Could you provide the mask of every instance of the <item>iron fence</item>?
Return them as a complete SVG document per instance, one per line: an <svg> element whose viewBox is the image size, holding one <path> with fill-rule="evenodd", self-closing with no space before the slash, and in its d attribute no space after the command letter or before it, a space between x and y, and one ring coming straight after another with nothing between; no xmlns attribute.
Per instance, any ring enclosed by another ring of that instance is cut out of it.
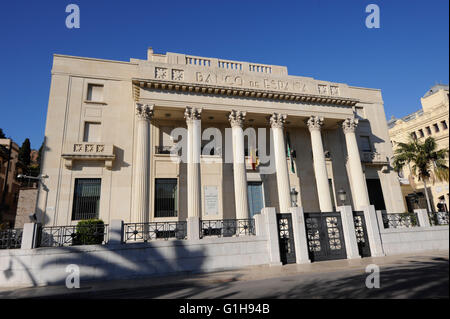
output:
<svg viewBox="0 0 450 319"><path fill-rule="evenodd" d="M200 220L200 237L213 236L224 237L256 235L255 231L254 220L252 219L227 219L223 220Z"/></svg>
<svg viewBox="0 0 450 319"><path fill-rule="evenodd" d="M382 217L384 226L384 228L407 228L418 227L419 225L417 213L382 213Z"/></svg>
<svg viewBox="0 0 450 319"><path fill-rule="evenodd" d="M169 238L182 239L187 239L187 221L176 221L174 222L158 222L136 223L124 223L124 242L146 242L150 240L159 240L157 239L168 240Z"/></svg>
<svg viewBox="0 0 450 319"><path fill-rule="evenodd" d="M4 230L0 230L0 249L17 249L21 248L23 229L8 229Z"/></svg>
<svg viewBox="0 0 450 319"><path fill-rule="evenodd" d="M428 214L430 222L431 225L434 226L449 225L449 213L447 212L432 212Z"/></svg>
<svg viewBox="0 0 450 319"><path fill-rule="evenodd" d="M108 239L108 224L92 224L90 225L81 225L59 226L40 227L39 236L37 241L38 247L51 247L66 246L83 245L106 244Z"/></svg>

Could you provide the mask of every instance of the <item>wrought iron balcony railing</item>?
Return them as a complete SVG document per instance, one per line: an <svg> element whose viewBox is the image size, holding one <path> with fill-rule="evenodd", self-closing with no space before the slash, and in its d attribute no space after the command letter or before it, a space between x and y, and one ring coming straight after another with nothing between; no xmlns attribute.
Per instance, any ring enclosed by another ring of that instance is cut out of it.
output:
<svg viewBox="0 0 450 319"><path fill-rule="evenodd" d="M91 225L81 225L59 226L40 227L38 242L38 247L51 247L66 246L83 245L102 244L106 244L108 240L108 224L93 224Z"/></svg>
<svg viewBox="0 0 450 319"><path fill-rule="evenodd" d="M21 248L23 229L8 229L4 230L0 230L0 249L17 249Z"/></svg>
<svg viewBox="0 0 450 319"><path fill-rule="evenodd" d="M178 239L187 239L187 225L186 221L177 221L173 222L159 222L137 223L124 223L124 243L135 242L146 242L152 240L167 240L171 238Z"/></svg>
<svg viewBox="0 0 450 319"><path fill-rule="evenodd" d="M421 226L419 225L417 213L382 213L382 216L384 227L393 229L398 228L409 228Z"/></svg>
<svg viewBox="0 0 450 319"><path fill-rule="evenodd" d="M255 231L254 220L252 219L227 219L223 220L200 220L200 227L201 237L213 236L222 237L243 236L256 235Z"/></svg>

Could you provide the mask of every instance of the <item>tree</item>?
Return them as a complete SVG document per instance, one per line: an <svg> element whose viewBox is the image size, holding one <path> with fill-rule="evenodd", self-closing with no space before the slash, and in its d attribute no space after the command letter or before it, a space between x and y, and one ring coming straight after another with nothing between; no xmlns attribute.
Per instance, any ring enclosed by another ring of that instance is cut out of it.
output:
<svg viewBox="0 0 450 319"><path fill-rule="evenodd" d="M443 181L449 181L449 169L446 163L449 153L449 148L445 149L437 150L437 145L435 139L431 137L429 137L423 141L411 138L408 143L398 143L398 147L394 150L393 166L395 171L400 172L404 167L408 166L412 175L423 181L428 210L433 212L430 202L427 186L427 182L436 180Z"/></svg>
<svg viewBox="0 0 450 319"><path fill-rule="evenodd" d="M28 167L30 163L30 155L31 151L30 140L27 138L26 138L19 150L19 154L18 156L20 161Z"/></svg>
<svg viewBox="0 0 450 319"><path fill-rule="evenodd" d="M0 138L6 138L6 136L1 128L0 129Z"/></svg>

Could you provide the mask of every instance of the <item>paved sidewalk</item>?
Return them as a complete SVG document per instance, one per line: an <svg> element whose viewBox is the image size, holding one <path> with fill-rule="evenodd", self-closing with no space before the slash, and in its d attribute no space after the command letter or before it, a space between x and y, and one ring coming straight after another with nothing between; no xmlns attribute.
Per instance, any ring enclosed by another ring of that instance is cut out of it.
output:
<svg viewBox="0 0 450 319"><path fill-rule="evenodd" d="M292 298L383 298L387 297L402 298L414 297L419 298L448 298L448 269L449 251L433 251L413 255L402 255L352 260L340 260L320 262L303 265L292 264L283 266L257 266L228 271L209 273L171 276L103 282L83 282L81 277L81 289L68 289L64 286L37 287L33 288L0 289L0 298L38 298L42 297L87 298L228 298L275 298L279 297ZM365 296L368 291L364 283L368 274L364 270L369 263L380 266L382 283L385 278L385 291L378 295L373 292ZM274 289L279 292L275 296L272 292ZM430 293L429 287L433 287L434 293Z"/></svg>

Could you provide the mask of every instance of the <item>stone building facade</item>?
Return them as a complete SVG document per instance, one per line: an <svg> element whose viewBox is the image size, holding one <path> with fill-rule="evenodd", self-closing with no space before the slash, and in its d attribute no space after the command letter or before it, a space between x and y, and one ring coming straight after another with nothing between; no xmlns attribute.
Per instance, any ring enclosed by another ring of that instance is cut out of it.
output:
<svg viewBox="0 0 450 319"><path fill-rule="evenodd" d="M372 203L376 208L399 213L405 210L397 175L390 166L389 159L393 156L380 90L357 87L305 77L289 75L286 66L266 65L173 53L157 54L150 48L146 60L132 59L126 62L58 55L54 55L41 173L49 176L39 188L37 217L47 225L70 225L81 219L97 217L107 222L116 219L132 222L185 220L190 217L215 220L220 219L250 218L264 207L275 207L279 213L287 212L291 206L301 206L307 212L329 212L346 203L357 210ZM186 146L178 163L171 154L173 145ZM252 127L256 133L256 147L249 147ZM340 202L339 192L346 192L346 202ZM209 144L210 136L215 136L213 145Z"/></svg>
<svg viewBox="0 0 450 319"><path fill-rule="evenodd" d="M431 136L435 139L439 149L444 149L449 147L449 85L438 84L432 87L421 99L422 109L400 119L393 118L388 122L390 139L394 149L399 142L407 142L411 137L420 139L424 139ZM405 204L411 212L414 207L414 199L413 194L418 194L420 208L427 208L424 196L424 187L423 182L418 180L418 178L411 175L409 169L405 168L400 175L401 186ZM446 207L449 207L449 182L441 181L430 182L428 186L432 208L437 210L439 202L444 200Z"/></svg>

